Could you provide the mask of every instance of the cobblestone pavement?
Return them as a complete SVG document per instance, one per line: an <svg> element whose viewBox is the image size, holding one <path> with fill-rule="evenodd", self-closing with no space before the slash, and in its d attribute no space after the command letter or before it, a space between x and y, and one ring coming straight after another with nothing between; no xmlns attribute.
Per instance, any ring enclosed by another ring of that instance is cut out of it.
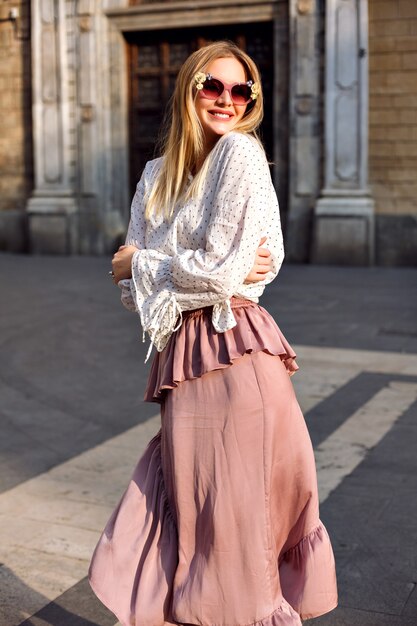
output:
<svg viewBox="0 0 417 626"><path fill-rule="evenodd" d="M159 427L156 405L141 403L148 367L143 365L145 351L137 318L120 307L118 292L107 277L108 259L37 257L0 254L1 303L0 308L0 626L34 625L73 626L113 626L117 620L95 599L86 580L88 563L99 534L122 493L140 454ZM340 605L331 613L306 623L310 626L416 626L417 613L417 269L351 268L285 265L261 303L270 311L297 352L300 370L292 379L310 431L316 457L322 517L331 537L336 557Z"/></svg>

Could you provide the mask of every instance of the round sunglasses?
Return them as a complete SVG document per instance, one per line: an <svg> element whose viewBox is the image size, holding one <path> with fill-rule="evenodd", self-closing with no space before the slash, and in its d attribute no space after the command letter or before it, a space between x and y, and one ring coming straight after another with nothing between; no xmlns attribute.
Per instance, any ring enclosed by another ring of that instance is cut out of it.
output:
<svg viewBox="0 0 417 626"><path fill-rule="evenodd" d="M254 83L250 80L244 83L237 83L231 84L225 83L209 74L205 74L205 79L197 81L196 85L202 97L211 100L215 100L220 97L225 90L229 92L232 102L236 105L243 105L247 104L256 98L256 94L253 93L252 87Z"/></svg>

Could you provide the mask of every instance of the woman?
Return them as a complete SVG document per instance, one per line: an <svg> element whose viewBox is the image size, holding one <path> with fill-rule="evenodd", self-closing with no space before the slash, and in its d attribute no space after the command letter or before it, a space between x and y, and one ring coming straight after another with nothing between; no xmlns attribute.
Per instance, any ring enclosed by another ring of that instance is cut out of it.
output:
<svg viewBox="0 0 417 626"><path fill-rule="evenodd" d="M171 126L162 157L148 162L136 190L126 242L113 257L114 280L122 289L122 303L139 313L142 326L157 349L144 399L161 403L161 430L148 445L133 474L131 482L103 532L92 559L89 576L93 591L124 625L163 626L170 624L213 626L298 626L303 620L330 611L338 604L334 560L328 533L319 518L316 474L312 444L289 378L296 371L295 354L270 316L257 302L266 285L277 275L284 257L278 205L265 154L255 134L263 115L261 83L257 67L247 55L230 42L216 42L191 54L180 71L173 98Z"/></svg>

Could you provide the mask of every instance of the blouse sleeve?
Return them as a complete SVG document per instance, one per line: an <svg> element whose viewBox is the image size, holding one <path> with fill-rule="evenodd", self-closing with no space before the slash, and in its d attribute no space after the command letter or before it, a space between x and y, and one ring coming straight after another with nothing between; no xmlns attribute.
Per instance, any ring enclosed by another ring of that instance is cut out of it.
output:
<svg viewBox="0 0 417 626"><path fill-rule="evenodd" d="M233 327L236 323L229 306L225 308L222 304L238 291L252 267L260 238L265 231L268 215L275 207L272 197L273 192L268 165L263 151L247 136L234 132L221 139L213 151L211 167L208 174L207 184L215 186L213 205L210 210L211 218L207 228L205 248L196 250L179 250L172 256L150 249L140 249L134 255L132 261L132 290L137 309L140 315L143 329L147 331L158 350L162 350L170 335L175 329L182 311L215 304L213 320L216 330L221 331ZM275 266L277 272L282 261L278 254Z"/></svg>
<svg viewBox="0 0 417 626"><path fill-rule="evenodd" d="M146 231L145 210L145 204L146 182L148 163L144 169L141 177L137 185L136 190L131 205L131 214L127 233L125 241L125 245L133 245L141 249L145 247L145 235ZM132 279L123 279L118 282L118 285L121 289L121 301L124 307L133 312L136 312L136 304L132 294Z"/></svg>

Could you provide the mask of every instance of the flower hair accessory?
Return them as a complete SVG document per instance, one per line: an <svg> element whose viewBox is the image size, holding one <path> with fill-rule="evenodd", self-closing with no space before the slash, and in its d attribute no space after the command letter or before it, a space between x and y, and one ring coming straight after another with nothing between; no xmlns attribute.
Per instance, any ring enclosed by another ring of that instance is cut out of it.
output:
<svg viewBox="0 0 417 626"><path fill-rule="evenodd" d="M255 82L251 86L251 96L250 96L252 100L256 100L260 92L260 88L259 84Z"/></svg>
<svg viewBox="0 0 417 626"><path fill-rule="evenodd" d="M194 76L194 80L195 84L197 90L201 90L203 88L203 84L206 80L207 76L205 73L201 72L197 72Z"/></svg>

